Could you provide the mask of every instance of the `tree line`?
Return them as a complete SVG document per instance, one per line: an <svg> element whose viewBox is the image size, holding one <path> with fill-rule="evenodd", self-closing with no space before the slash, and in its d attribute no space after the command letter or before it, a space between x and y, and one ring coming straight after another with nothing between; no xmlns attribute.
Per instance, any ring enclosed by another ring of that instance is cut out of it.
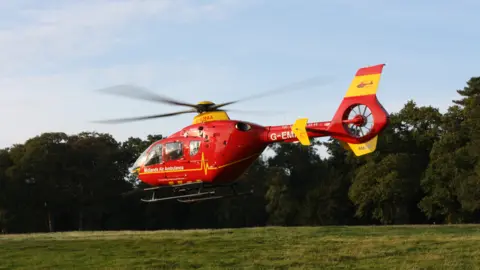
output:
<svg viewBox="0 0 480 270"><path fill-rule="evenodd" d="M313 147L305 147L298 144L277 144L273 146L274 156L257 160L241 178L241 184L254 187L254 194L248 197L241 197L187 204L170 201L148 204L142 202L136 197L122 198L119 194L130 191L136 183L127 170L143 150L163 135L150 135L146 139L132 138L122 142L116 140L109 134L87 132L71 135L63 133L45 133L0 151L0 232L13 233L83 230L139 230L236 227L278 225L286 226L325 225L458 223L474 223L480 220L480 77L473 77L457 92L459 96L443 114L433 106L419 106L410 99L400 111L391 113L391 125L380 135L376 153L357 158L334 140L314 143L324 145L328 150L329 158L321 158Z"/></svg>

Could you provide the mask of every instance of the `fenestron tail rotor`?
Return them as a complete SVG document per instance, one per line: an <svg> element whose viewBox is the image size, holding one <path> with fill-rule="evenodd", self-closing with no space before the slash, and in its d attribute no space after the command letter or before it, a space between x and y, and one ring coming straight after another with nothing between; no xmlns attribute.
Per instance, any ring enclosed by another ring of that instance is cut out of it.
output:
<svg viewBox="0 0 480 270"><path fill-rule="evenodd" d="M110 94L127 97L135 99L165 104L179 106L190 107L190 110L181 111L169 113L136 117L94 121L96 123L109 123L113 124L147 120L152 119L172 116L189 113L199 113L217 111L231 111L229 110L220 110L220 108L237 103L282 93L288 91L298 90L329 83L329 81L324 77L314 77L309 79L279 87L244 98L218 104L209 101L205 101L194 104L177 100L166 96L157 94L150 91L143 87L133 85L123 84L97 90L100 92ZM250 112L248 111L239 111L242 112Z"/></svg>

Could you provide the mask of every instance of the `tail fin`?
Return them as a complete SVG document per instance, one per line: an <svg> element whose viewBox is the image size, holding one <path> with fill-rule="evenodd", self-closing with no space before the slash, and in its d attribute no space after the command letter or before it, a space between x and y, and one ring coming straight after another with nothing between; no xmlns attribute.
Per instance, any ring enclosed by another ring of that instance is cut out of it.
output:
<svg viewBox="0 0 480 270"><path fill-rule="evenodd" d="M383 64L373 66L360 68L355 75L343 99L332 120L328 130L332 135L332 137L339 140L345 149L352 150L356 156L359 156L371 153L376 150L378 135L388 124L388 114L379 102L376 95L384 65Z"/></svg>
<svg viewBox="0 0 480 270"><path fill-rule="evenodd" d="M350 97L366 96L371 95L376 95L383 68L386 64L380 64L375 66L360 68L353 79L350 86L345 94L345 98Z"/></svg>

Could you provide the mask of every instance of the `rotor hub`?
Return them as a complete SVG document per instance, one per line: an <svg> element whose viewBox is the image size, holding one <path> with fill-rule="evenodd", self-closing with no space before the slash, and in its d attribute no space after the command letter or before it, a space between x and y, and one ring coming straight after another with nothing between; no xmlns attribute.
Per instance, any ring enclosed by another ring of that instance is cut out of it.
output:
<svg viewBox="0 0 480 270"><path fill-rule="evenodd" d="M210 101L201 101L196 104L201 105L214 105L216 104Z"/></svg>
<svg viewBox="0 0 480 270"><path fill-rule="evenodd" d="M357 114L354 118L349 121L349 122L358 127L362 127L366 125L367 121L366 117L365 117L362 115Z"/></svg>
<svg viewBox="0 0 480 270"><path fill-rule="evenodd" d="M201 101L199 102L198 102L196 107L198 112L201 113L205 112L210 111L210 109L216 104L210 101Z"/></svg>

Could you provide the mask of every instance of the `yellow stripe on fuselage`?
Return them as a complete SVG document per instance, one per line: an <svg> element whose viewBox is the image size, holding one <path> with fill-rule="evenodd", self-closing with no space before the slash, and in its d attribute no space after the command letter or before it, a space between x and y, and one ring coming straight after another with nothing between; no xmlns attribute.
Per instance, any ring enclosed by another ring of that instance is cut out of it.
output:
<svg viewBox="0 0 480 270"><path fill-rule="evenodd" d="M207 160L206 162L205 160L203 151L202 154L199 168L188 169L178 170L174 170L149 172L145 172L139 173L139 175L154 174L164 173L185 172L204 171L205 175L207 175L209 170L215 170L219 169L236 164L237 163L244 161L256 156L260 155L262 153L257 153L241 159L222 165L215 167L210 167Z"/></svg>

